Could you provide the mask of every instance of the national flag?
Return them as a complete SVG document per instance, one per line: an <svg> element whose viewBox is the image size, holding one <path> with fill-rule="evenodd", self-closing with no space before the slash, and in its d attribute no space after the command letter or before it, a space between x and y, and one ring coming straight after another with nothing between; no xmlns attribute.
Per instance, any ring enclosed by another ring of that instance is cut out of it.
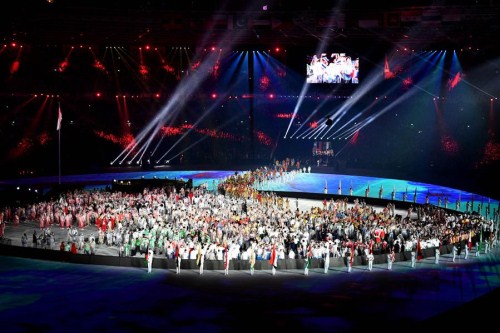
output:
<svg viewBox="0 0 500 333"><path fill-rule="evenodd" d="M354 243L355 242L351 242L351 251L350 264L352 265L354 261L355 250Z"/></svg>
<svg viewBox="0 0 500 333"><path fill-rule="evenodd" d="M269 262L272 267L277 268L277 259L276 250L276 246L277 245L273 244L271 252L270 260Z"/></svg>
<svg viewBox="0 0 500 333"><path fill-rule="evenodd" d="M175 250L174 259L175 257L175 259L176 264L179 260L179 246L177 243Z"/></svg>
<svg viewBox="0 0 500 333"><path fill-rule="evenodd" d="M420 239L418 239L417 242L417 250L416 248L417 256L417 260L419 260L423 259L423 255L420 243Z"/></svg>
<svg viewBox="0 0 500 333"><path fill-rule="evenodd" d="M228 269L229 261L229 250L227 245L224 245L224 269Z"/></svg>
<svg viewBox="0 0 500 333"><path fill-rule="evenodd" d="M310 268L312 259L312 247L309 243L307 250L306 259L306 268Z"/></svg>
<svg viewBox="0 0 500 333"><path fill-rule="evenodd" d="M61 109L59 104L58 112L57 127L57 131L58 131L61 129L62 115Z"/></svg>
<svg viewBox="0 0 500 333"><path fill-rule="evenodd" d="M196 265L199 266L200 266L201 262L201 246L199 243L197 249L197 254Z"/></svg>

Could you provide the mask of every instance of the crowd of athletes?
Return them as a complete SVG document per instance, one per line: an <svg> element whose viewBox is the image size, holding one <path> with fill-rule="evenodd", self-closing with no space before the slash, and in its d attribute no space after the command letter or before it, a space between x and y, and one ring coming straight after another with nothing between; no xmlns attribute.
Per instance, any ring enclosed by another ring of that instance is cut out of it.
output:
<svg viewBox="0 0 500 333"><path fill-rule="evenodd" d="M206 260L223 260L226 250L230 259L248 260L253 250L257 260L269 260L273 245L276 245L278 259L322 258L333 257L357 256L395 252L414 251L418 242L421 249L452 244L475 246L483 242L493 247L497 243L495 222L477 214L457 212L427 204L411 206L417 212L413 218L410 209L407 216L395 215L393 202L387 201L387 207L376 209L365 202L364 198L345 196L324 200L320 206L306 211L299 210L298 199L283 198L272 192L256 191L256 184L280 181L289 181L299 173L308 171L287 160L272 166L234 174L218 181L211 190L207 184L194 188L177 188L173 186L158 188L146 188L140 193L105 190L73 190L62 193L56 198L14 206L2 207L0 213L0 238L4 234L6 226L14 228L22 221L33 223L34 229L33 235L23 235L22 246L34 246L94 255L98 246L114 248L119 256L145 255L151 248L157 257L174 258L177 254L183 259L196 259L199 249L203 247ZM67 229L66 239L55 239L53 228Z"/></svg>

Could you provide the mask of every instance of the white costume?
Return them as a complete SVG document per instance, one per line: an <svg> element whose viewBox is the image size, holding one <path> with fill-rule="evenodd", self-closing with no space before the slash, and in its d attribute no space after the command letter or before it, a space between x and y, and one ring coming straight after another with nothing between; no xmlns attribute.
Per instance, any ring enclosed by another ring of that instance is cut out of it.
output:
<svg viewBox="0 0 500 333"><path fill-rule="evenodd" d="M387 260L388 266L388 270L392 270L392 264L394 261L394 252L387 254Z"/></svg>
<svg viewBox="0 0 500 333"><path fill-rule="evenodd" d="M371 271L373 267L374 257L374 256L371 252L368 256L368 267L369 271Z"/></svg>
<svg viewBox="0 0 500 333"><path fill-rule="evenodd" d="M204 262L206 250L204 247L202 249L200 245L199 252L199 256L198 261L199 259L199 265L200 275L204 274L203 273L204 267Z"/></svg>
<svg viewBox="0 0 500 333"><path fill-rule="evenodd" d="M327 274L328 272L329 267L330 257L329 243L327 243L325 249L324 273Z"/></svg>
<svg viewBox="0 0 500 333"><path fill-rule="evenodd" d="M227 275L229 274L229 262L230 258L229 249L227 246L224 251L224 274Z"/></svg>
<svg viewBox="0 0 500 333"><path fill-rule="evenodd" d="M148 273L151 273L152 269L153 255L153 250L151 249L149 249L147 253L147 259L148 269Z"/></svg>
<svg viewBox="0 0 500 333"><path fill-rule="evenodd" d="M176 264L176 274L180 274L181 264L182 257L181 256L179 252L179 248L177 247L175 254Z"/></svg>
<svg viewBox="0 0 500 333"><path fill-rule="evenodd" d="M349 252L347 252L347 272L350 273L352 268L351 253Z"/></svg>

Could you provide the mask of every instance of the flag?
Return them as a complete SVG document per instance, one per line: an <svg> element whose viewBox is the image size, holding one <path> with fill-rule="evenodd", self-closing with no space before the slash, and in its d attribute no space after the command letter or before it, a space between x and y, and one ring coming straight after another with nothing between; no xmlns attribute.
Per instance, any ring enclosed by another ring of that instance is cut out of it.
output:
<svg viewBox="0 0 500 333"><path fill-rule="evenodd" d="M310 268L312 259L312 247L309 243L307 250L306 257L306 261L305 265L307 269Z"/></svg>
<svg viewBox="0 0 500 333"><path fill-rule="evenodd" d="M419 260L423 259L423 254L421 249L420 240L419 238L417 241L417 246L416 250L417 254L417 260Z"/></svg>
<svg viewBox="0 0 500 333"><path fill-rule="evenodd" d="M229 261L229 250L227 245L225 243L224 246L224 269L228 269Z"/></svg>
<svg viewBox="0 0 500 333"><path fill-rule="evenodd" d="M179 246L177 243L174 255L175 260L176 264L178 263L179 259Z"/></svg>
<svg viewBox="0 0 500 333"><path fill-rule="evenodd" d="M197 254L196 265L199 266L200 266L201 262L201 246L199 243L197 249Z"/></svg>
<svg viewBox="0 0 500 333"><path fill-rule="evenodd" d="M351 251L350 264L352 265L354 261L355 250L354 243L355 242L351 242Z"/></svg>
<svg viewBox="0 0 500 333"><path fill-rule="evenodd" d="M58 131L61 129L62 115L61 109L59 104L58 114L57 125L57 131Z"/></svg>
<svg viewBox="0 0 500 333"><path fill-rule="evenodd" d="M275 268L277 268L277 259L276 250L276 246L277 245L273 244L271 252L270 260L269 263Z"/></svg>

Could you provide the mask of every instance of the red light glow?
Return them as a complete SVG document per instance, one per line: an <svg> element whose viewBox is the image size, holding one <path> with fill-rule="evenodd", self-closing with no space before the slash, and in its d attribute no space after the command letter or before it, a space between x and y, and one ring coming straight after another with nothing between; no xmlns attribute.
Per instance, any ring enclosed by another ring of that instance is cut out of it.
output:
<svg viewBox="0 0 500 333"><path fill-rule="evenodd" d="M451 90L455 88L458 84L461 81L462 77L460 72L456 72L458 73L452 78L448 80L448 90Z"/></svg>
<svg viewBox="0 0 500 333"><path fill-rule="evenodd" d="M145 76L149 74L149 70L147 66L143 65L140 65L139 68L139 73L143 76Z"/></svg>
<svg viewBox="0 0 500 333"><path fill-rule="evenodd" d="M281 119L288 119L297 118L297 115L294 116L293 113L279 113L274 117Z"/></svg>
<svg viewBox="0 0 500 333"><path fill-rule="evenodd" d="M457 142L452 138L449 136L443 136L441 139L441 147L443 151L450 154L454 154L458 152L459 150L459 146Z"/></svg>
<svg viewBox="0 0 500 333"><path fill-rule="evenodd" d="M410 77L406 77L408 78L403 79L402 84L403 82L403 86L407 89L413 84L413 79Z"/></svg>
<svg viewBox="0 0 500 333"><path fill-rule="evenodd" d="M270 85L270 80L268 76L264 75L260 78L259 83L259 85L260 89L264 91L268 89Z"/></svg>
<svg viewBox="0 0 500 333"><path fill-rule="evenodd" d="M95 134L99 137L119 145L124 148L136 146L132 143L136 142L132 134L126 134L120 137L110 133L106 133L103 131L95 131Z"/></svg>
<svg viewBox="0 0 500 333"><path fill-rule="evenodd" d="M19 60L15 60L12 64L10 68L10 74L14 74L15 73L19 70L19 66L20 64Z"/></svg>
<svg viewBox="0 0 500 333"><path fill-rule="evenodd" d="M268 135L261 131L255 131L255 136L260 144L267 146L269 146L273 145L273 141Z"/></svg>
<svg viewBox="0 0 500 333"><path fill-rule="evenodd" d="M359 130L357 131L356 131L352 137L351 136L350 143L354 145L358 143L359 134Z"/></svg>

